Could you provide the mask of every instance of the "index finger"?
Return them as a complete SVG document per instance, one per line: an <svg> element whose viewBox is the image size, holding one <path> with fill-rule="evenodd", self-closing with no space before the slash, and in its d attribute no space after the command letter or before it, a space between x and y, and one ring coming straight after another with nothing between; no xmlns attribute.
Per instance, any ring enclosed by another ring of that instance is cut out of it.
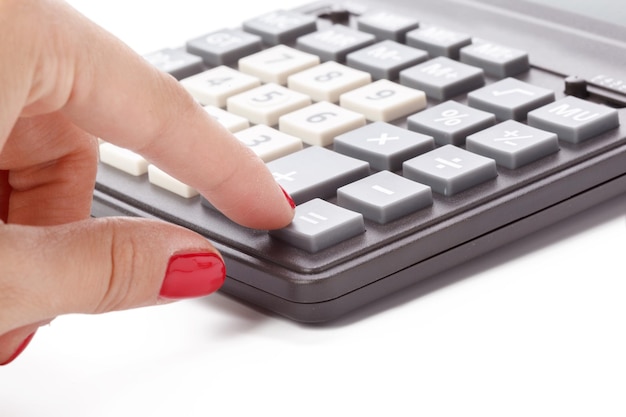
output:
<svg viewBox="0 0 626 417"><path fill-rule="evenodd" d="M66 4L58 2L39 2L53 6L53 19L48 16L37 23L48 29L52 35L43 38L46 47L39 50L40 68L56 66L57 72L44 70L40 77L57 77L55 80L38 79L38 85L47 86L51 91L43 90L26 105L27 112L49 111L56 105L60 105L60 110L77 125L109 142L135 151L166 172L199 191L217 208L233 220L248 227L270 229L285 226L293 217L293 208L263 162L248 148L211 117L179 84L174 78L159 71L115 37L93 23ZM70 91L57 91L64 88Z"/></svg>

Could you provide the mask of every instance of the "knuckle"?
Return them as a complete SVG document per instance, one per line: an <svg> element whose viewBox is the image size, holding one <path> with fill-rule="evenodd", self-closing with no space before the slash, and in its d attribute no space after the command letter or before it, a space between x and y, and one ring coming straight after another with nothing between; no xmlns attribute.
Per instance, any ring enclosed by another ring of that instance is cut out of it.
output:
<svg viewBox="0 0 626 417"><path fill-rule="evenodd" d="M153 287L155 281L146 276L153 268L150 253L146 249L146 230L138 226L142 219L116 218L98 219L104 228L108 228L108 232L99 234L110 236L110 241L106 244L109 269L106 273L99 300L95 305L93 313L101 313L121 310L153 304L157 298Z"/></svg>

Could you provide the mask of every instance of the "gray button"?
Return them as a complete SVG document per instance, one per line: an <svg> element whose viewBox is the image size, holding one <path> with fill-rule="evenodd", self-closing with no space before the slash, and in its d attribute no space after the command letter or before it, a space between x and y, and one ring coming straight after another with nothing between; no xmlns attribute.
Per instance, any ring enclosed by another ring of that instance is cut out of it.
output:
<svg viewBox="0 0 626 417"><path fill-rule="evenodd" d="M401 169L403 161L434 149L434 141L432 137L404 129L388 123L380 122L375 122L336 137L334 143L334 151L369 162L372 169L396 171Z"/></svg>
<svg viewBox="0 0 626 417"><path fill-rule="evenodd" d="M377 173L353 183L347 185L338 189L337 194L337 203L341 206L362 213L365 218L381 224L387 223L424 208L431 206L433 201L430 187L413 181L388 171L381 171Z"/></svg>
<svg viewBox="0 0 626 417"><path fill-rule="evenodd" d="M270 235L306 251L314 253L330 247L340 242L359 235L365 231L363 216L358 213L342 208L320 199L314 199L296 207L294 218L291 224L282 229L270 231Z"/></svg>
<svg viewBox="0 0 626 417"><path fill-rule="evenodd" d="M428 97L438 100L446 100L458 95L475 89L481 87L485 84L484 73L482 69L455 61L445 57L439 57L404 70L400 72L400 83L404 85L424 91Z"/></svg>
<svg viewBox="0 0 626 417"><path fill-rule="evenodd" d="M261 50L262 44L260 37L237 29L224 29L219 31L213 32L188 41L186 45L187 51L193 54L201 56L206 64L211 66L226 65L236 63L238 59Z"/></svg>
<svg viewBox="0 0 626 417"><path fill-rule="evenodd" d="M356 69L362 70L370 73L373 79L377 80L382 79L394 80L398 78L400 71L404 69L424 61L427 59L427 52L401 44L394 41L386 40L348 54L346 59L347 65Z"/></svg>
<svg viewBox="0 0 626 417"><path fill-rule="evenodd" d="M424 25L417 29L410 31L406 36L406 41L407 45L416 47L427 51L431 57L443 56L455 59L459 59L460 49L472 43L471 36L465 33L457 32L431 25Z"/></svg>
<svg viewBox="0 0 626 417"><path fill-rule="evenodd" d="M167 48L143 56L148 62L160 70L168 73L179 80L189 77L203 71L205 69L202 58L196 55L191 54L180 48L175 49Z"/></svg>
<svg viewBox="0 0 626 417"><path fill-rule="evenodd" d="M311 146L302 150L267 163L268 168L276 180L297 204L316 198L329 198L335 196L337 188L366 176L369 175L369 166L367 162L355 159L318 146Z"/></svg>
<svg viewBox="0 0 626 417"><path fill-rule="evenodd" d="M415 28L420 24L417 20L411 17L395 14L383 11L372 12L366 13L357 19L357 28L362 31L374 34L378 40L392 40L404 43L406 37L406 33Z"/></svg>
<svg viewBox="0 0 626 417"><path fill-rule="evenodd" d="M344 62L347 54L354 51L374 43L375 39L374 35L367 33L357 31L341 25L334 25L326 29L302 36L297 39L296 46L300 50L314 54L319 56L322 61L331 61Z"/></svg>
<svg viewBox="0 0 626 417"><path fill-rule="evenodd" d="M618 110L586 101L572 96L568 96L562 99L532 111L528 115L528 124L535 127L556 133L561 140L573 143L578 143L615 128L619 126Z"/></svg>
<svg viewBox="0 0 626 417"><path fill-rule="evenodd" d="M529 111L554 101L555 95L553 91L526 83L513 78L506 78L475 91L468 94L468 104L472 107L487 111L495 114L497 119L502 120L514 119L520 121L525 120Z"/></svg>
<svg viewBox="0 0 626 417"><path fill-rule="evenodd" d="M437 144L443 145L448 144L461 145L465 143L465 139L468 135L491 126L495 124L496 120L494 115L480 110L474 109L454 101L447 101L431 108L417 113L411 116L407 120L408 129L428 135L433 136Z"/></svg>
<svg viewBox="0 0 626 417"><path fill-rule="evenodd" d="M244 31L261 36L264 43L271 45L275 45L289 43L293 42L298 37L316 30L316 18L312 16L288 10L278 10L246 21L242 24Z"/></svg>
<svg viewBox="0 0 626 417"><path fill-rule="evenodd" d="M460 51L460 60L465 63L483 68L487 74L500 78L503 78L516 75L526 71L530 68L529 60L527 52L490 42L474 39L473 44L463 47Z"/></svg>
<svg viewBox="0 0 626 417"><path fill-rule="evenodd" d="M430 186L435 192L448 196L453 195L497 177L496 164L494 160L467 151L451 145L446 145L442 147L407 161L403 165L403 175L408 178Z"/></svg>
<svg viewBox="0 0 626 417"><path fill-rule="evenodd" d="M515 169L559 151L558 138L556 134L528 126L519 122L510 120L469 136L466 141L466 150L494 159L498 165L511 169Z"/></svg>

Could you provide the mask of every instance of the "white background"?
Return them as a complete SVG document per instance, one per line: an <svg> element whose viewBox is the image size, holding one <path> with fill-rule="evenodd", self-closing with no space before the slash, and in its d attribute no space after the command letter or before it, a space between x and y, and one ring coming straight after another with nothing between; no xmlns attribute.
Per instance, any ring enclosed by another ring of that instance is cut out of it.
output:
<svg viewBox="0 0 626 417"><path fill-rule="evenodd" d="M63 316L38 332L30 347L11 366L0 368L0 416L251 416L255 415L298 416L344 415L357 416L626 416L626 276L624 263L626 244L626 195L444 274L433 284L424 284L335 323L323 326L305 326L261 312L218 294L199 300L98 316ZM180 44L189 39L277 8L291 8L302 2L282 0L213 2L197 0L157 1L108 0L75 0L71 3L142 53Z"/></svg>

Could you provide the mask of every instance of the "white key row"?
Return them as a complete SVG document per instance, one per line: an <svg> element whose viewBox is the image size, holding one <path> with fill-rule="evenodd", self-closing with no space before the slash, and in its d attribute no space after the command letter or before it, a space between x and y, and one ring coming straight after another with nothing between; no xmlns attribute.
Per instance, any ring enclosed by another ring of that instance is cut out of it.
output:
<svg viewBox="0 0 626 417"><path fill-rule="evenodd" d="M320 146L330 146L336 136L364 125L369 121L390 121L420 111L426 107L426 97L423 92L386 80L372 81L370 74L335 62L320 63L317 56L280 45L240 60L238 70L225 66L220 66L182 80L181 83L215 120L224 126L266 162L276 159L303 148L303 143ZM197 195L197 191L150 164L138 154L105 142L100 147L100 161L131 175L139 176L147 174L151 183L187 198Z"/></svg>

